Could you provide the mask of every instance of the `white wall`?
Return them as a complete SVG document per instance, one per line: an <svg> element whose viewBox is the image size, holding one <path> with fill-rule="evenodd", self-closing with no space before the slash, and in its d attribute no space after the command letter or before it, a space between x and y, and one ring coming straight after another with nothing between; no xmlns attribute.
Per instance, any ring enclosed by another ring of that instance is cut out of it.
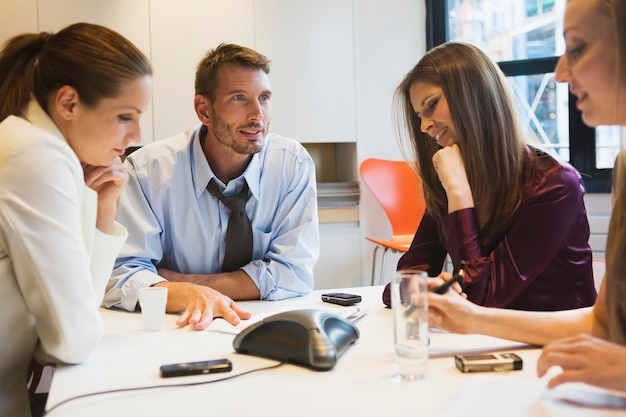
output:
<svg viewBox="0 0 626 417"><path fill-rule="evenodd" d="M154 140L170 137L194 126L199 123L193 107L195 68L205 52L223 42L240 44L251 48L255 48L254 0L143 0L149 7L151 56L154 72ZM146 137L146 141L153 141L152 137Z"/></svg>
<svg viewBox="0 0 626 417"><path fill-rule="evenodd" d="M588 213L591 233L589 242L593 252L593 259L605 260L605 250L609 220L611 212L611 198L610 194L587 194L585 197L585 202Z"/></svg>

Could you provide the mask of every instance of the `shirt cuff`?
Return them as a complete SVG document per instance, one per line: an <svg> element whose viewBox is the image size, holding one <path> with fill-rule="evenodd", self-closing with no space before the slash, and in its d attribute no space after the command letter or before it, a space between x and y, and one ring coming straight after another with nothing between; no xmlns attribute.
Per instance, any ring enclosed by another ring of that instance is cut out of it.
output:
<svg viewBox="0 0 626 417"><path fill-rule="evenodd" d="M165 279L151 271L143 270L135 273L124 283L122 287L118 289L120 292L120 301L121 307L129 311L135 311L138 301L140 289L150 287L158 283L167 281Z"/></svg>
<svg viewBox="0 0 626 417"><path fill-rule="evenodd" d="M260 293L260 300L266 299L268 295L272 293L274 289L274 281L271 282L270 288L266 288L261 282L261 276L266 275L265 272L267 266L265 262L261 260L253 260L253 261L244 266L240 268L248 275L259 289Z"/></svg>

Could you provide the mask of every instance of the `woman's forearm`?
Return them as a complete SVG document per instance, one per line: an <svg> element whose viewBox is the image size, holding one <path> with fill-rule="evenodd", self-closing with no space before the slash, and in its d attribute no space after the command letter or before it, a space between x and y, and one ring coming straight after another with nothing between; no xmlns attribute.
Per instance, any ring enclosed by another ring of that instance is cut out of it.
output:
<svg viewBox="0 0 626 417"><path fill-rule="evenodd" d="M470 333L478 333L500 338L508 339L536 345L544 345L556 339L583 333L592 334L594 320L592 307L569 310L550 312L523 311L506 309L500 309L477 306L475 316L466 330Z"/></svg>

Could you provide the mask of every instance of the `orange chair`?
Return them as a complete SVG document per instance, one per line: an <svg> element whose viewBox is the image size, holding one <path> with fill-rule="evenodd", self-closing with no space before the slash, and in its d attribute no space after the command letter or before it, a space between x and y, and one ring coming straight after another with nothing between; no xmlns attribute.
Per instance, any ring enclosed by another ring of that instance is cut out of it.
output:
<svg viewBox="0 0 626 417"><path fill-rule="evenodd" d="M423 196L421 181L415 172L406 161L396 161L371 158L363 161L360 166L360 174L363 181L373 194L382 207L390 222L392 230L392 236L388 239L383 239L366 236L366 239L376 244L373 254L371 285L375 284L376 259L378 250L383 247L382 263L380 273L380 282L384 284L384 275L387 253L390 249L393 253L403 253L408 251L415 233L425 211L425 204Z"/></svg>

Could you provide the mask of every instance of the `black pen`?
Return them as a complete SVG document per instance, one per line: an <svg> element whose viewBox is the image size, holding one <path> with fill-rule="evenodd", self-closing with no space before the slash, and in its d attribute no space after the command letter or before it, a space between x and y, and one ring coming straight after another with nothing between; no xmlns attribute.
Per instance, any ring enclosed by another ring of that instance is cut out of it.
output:
<svg viewBox="0 0 626 417"><path fill-rule="evenodd" d="M445 294L450 287L456 282L461 283L464 275L464 270L465 262L461 260L459 271L456 276L449 280L445 282L441 285L433 290L434 293L441 294ZM408 316L412 314L417 308L417 305L412 305L405 311L405 315Z"/></svg>
<svg viewBox="0 0 626 417"><path fill-rule="evenodd" d="M439 294L445 294L452 285L457 282L460 284L463 280L464 272L462 266L457 275L452 278L433 290L434 293Z"/></svg>

